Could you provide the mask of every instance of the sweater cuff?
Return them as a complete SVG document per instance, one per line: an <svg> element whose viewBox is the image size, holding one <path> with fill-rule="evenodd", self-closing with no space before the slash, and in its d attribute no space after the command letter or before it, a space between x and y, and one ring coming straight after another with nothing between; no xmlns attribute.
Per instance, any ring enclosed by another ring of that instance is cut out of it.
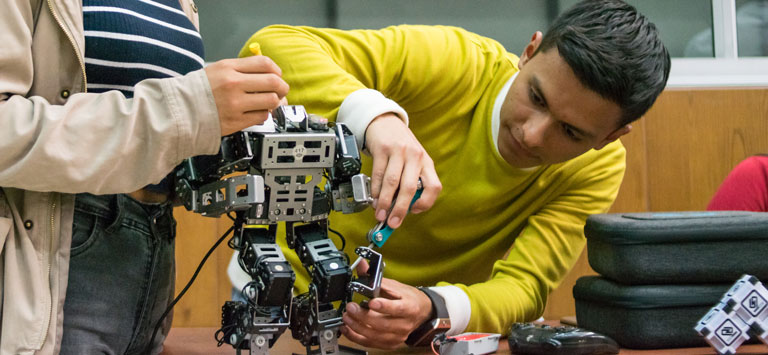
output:
<svg viewBox="0 0 768 355"><path fill-rule="evenodd" d="M471 305L468 295L461 289L455 286L438 286L428 288L441 295L445 301L451 324L451 329L445 334L449 336L460 334L464 332L469 322L471 314Z"/></svg>
<svg viewBox="0 0 768 355"><path fill-rule="evenodd" d="M357 143L361 150L365 148L365 133L370 122L381 114L391 112L395 114L408 126L409 120L406 111L398 104L394 101L385 97L381 92L371 89L360 89L347 96L340 106L336 121L345 124L352 131L356 138Z"/></svg>

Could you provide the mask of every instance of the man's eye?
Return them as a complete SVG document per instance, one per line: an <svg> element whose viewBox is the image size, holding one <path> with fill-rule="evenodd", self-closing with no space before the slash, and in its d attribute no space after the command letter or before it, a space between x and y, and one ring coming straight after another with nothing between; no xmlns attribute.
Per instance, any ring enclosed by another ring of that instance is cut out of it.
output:
<svg viewBox="0 0 768 355"><path fill-rule="evenodd" d="M575 141L579 141L581 139L576 131L570 126L566 124L563 124L562 127L563 130L566 135L566 136Z"/></svg>
<svg viewBox="0 0 768 355"><path fill-rule="evenodd" d="M544 101L541 97L536 91L531 88L529 91L529 94L531 102L537 106L542 107L544 106Z"/></svg>

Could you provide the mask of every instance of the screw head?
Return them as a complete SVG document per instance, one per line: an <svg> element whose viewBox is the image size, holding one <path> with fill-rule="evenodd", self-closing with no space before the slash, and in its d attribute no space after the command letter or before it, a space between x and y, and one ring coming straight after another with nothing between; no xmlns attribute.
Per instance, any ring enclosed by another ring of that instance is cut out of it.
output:
<svg viewBox="0 0 768 355"><path fill-rule="evenodd" d="M328 329L323 332L323 338L328 341L329 341L334 338L333 337L334 335L332 330Z"/></svg>
<svg viewBox="0 0 768 355"><path fill-rule="evenodd" d="M265 345L266 341L264 337L262 336L258 336L255 342L257 346L261 347Z"/></svg>

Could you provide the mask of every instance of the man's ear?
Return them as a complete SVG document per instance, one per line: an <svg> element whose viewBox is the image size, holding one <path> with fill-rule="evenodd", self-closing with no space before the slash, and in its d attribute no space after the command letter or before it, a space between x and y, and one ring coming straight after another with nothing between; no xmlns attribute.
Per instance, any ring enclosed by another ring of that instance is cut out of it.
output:
<svg viewBox="0 0 768 355"><path fill-rule="evenodd" d="M542 32L536 31L533 35L530 42L526 46L520 57L520 60L518 64L518 68L521 68L531 59L541 43L543 36Z"/></svg>
<svg viewBox="0 0 768 355"><path fill-rule="evenodd" d="M622 136L630 132L632 128L632 126L628 124L617 129L611 133L602 141L598 145L593 148L596 150L600 150L608 144L616 140Z"/></svg>

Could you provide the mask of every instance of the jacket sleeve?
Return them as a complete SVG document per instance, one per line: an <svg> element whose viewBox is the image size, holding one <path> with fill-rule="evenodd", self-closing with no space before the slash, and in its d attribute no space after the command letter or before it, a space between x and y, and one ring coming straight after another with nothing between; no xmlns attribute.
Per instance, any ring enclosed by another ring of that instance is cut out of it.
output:
<svg viewBox="0 0 768 355"><path fill-rule="evenodd" d="M586 243L583 230L588 215L607 212L616 197L625 171L625 151L618 141L601 150L598 158L583 166L563 185L568 187L530 217L505 258L495 262L489 281L469 285L453 284L467 293L471 306L471 316L465 331L475 331L492 332L504 334L514 322L533 321L543 314L548 294L556 288L578 259ZM439 287L452 285L447 283L438 283Z"/></svg>
<svg viewBox="0 0 768 355"><path fill-rule="evenodd" d="M135 97L129 100L116 91L101 94L81 93L71 95L64 105L55 105L42 97L31 94L35 74L32 54L33 14L29 1L8 1L0 5L3 20L0 24L0 40L4 44L0 56L0 171L0 186L40 191L107 193L131 192L148 184L158 182L186 157L218 152L220 129L217 112L207 77L202 69L178 78L144 80L135 87Z"/></svg>

